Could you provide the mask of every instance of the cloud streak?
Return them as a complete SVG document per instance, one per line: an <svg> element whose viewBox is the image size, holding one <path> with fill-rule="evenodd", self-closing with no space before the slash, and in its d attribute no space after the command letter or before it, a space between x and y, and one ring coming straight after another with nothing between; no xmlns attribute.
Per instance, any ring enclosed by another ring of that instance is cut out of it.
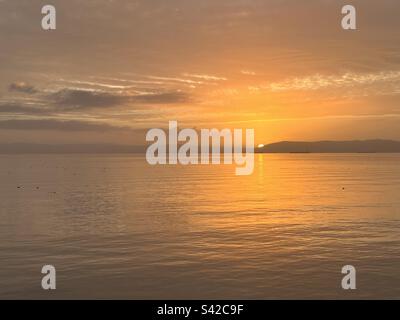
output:
<svg viewBox="0 0 400 320"><path fill-rule="evenodd" d="M8 88L10 92L14 92L35 95L35 106L28 105L25 100L20 97L16 96L3 99L3 103L0 103L0 113L4 113L25 114L29 115L34 114L50 114L60 112L75 111L100 108L111 108L121 106L129 106L129 108L137 106L172 104L178 104L192 101L189 94L180 90L158 90L150 89L145 91L132 93L128 90L116 90L120 87L111 85L104 85L109 90L103 89L66 87L56 90L47 89L39 90L33 86L23 82L16 82L10 84ZM90 82L91 85L96 86L97 82ZM83 84L87 82L79 82Z"/></svg>
<svg viewBox="0 0 400 320"><path fill-rule="evenodd" d="M41 108L32 107L20 104L14 103L2 103L4 104L0 104L0 113L24 114L46 114L50 113L50 110Z"/></svg>
<svg viewBox="0 0 400 320"><path fill-rule="evenodd" d="M12 92L16 92L29 94L33 94L37 93L37 90L32 86L24 82L14 82L9 85L9 91Z"/></svg>
<svg viewBox="0 0 400 320"><path fill-rule="evenodd" d="M316 90L335 87L335 88L359 86L383 83L384 82L396 82L400 81L400 71L388 71L384 72L362 74L349 72L341 75L322 75L318 74L305 77L293 78L280 82L274 82L262 87L262 88L272 90L270 91L276 92L292 90Z"/></svg>
<svg viewBox="0 0 400 320"><path fill-rule="evenodd" d="M128 100L128 97L116 94L100 91L87 90L69 89L63 89L49 95L48 98L51 100L59 107L67 109L78 109L94 107L111 107L122 104Z"/></svg>
<svg viewBox="0 0 400 320"><path fill-rule="evenodd" d="M4 120L0 121L0 129L19 130L46 130L69 131L101 131L99 132L114 130L132 130L128 127L119 127L110 125L105 123L74 120L43 119L36 120L28 119L22 119L20 120Z"/></svg>
<svg viewBox="0 0 400 320"><path fill-rule="evenodd" d="M138 94L120 93L108 92L96 90L68 89L63 89L51 94L48 97L58 108L70 110L79 109L112 107L130 103L143 105L154 104L166 104L181 103L190 101L189 96L185 93L180 91L162 92Z"/></svg>

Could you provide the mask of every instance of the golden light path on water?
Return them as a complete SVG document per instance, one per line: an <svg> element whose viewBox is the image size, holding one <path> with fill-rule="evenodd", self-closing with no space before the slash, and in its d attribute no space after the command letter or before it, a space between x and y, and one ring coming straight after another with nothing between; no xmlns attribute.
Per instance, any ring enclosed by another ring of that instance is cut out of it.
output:
<svg viewBox="0 0 400 320"><path fill-rule="evenodd" d="M399 154L293 154L279 155L255 154L255 172L250 176L235 176L235 165L203 166L149 166L143 157L126 155L4 155L0 157L0 200L2 204L0 215L0 298L41 298L44 294L37 284L38 271L43 264L53 263L57 269L57 289L53 296L59 298L335 298L396 298L400 296L399 288L392 284L399 281L400 253L399 213L400 171L398 164ZM358 278L357 291L347 295L340 289L341 267L348 264L356 265Z"/></svg>

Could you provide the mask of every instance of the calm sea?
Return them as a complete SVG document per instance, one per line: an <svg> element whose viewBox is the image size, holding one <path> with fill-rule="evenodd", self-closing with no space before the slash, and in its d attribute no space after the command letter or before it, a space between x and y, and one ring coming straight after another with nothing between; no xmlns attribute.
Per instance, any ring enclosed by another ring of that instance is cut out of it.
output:
<svg viewBox="0 0 400 320"><path fill-rule="evenodd" d="M400 298L400 154L288 154L284 155L256 155L254 173L250 176L235 176L234 166L149 166L142 156L120 155L0 155L0 298L48 298L207 299L340 298ZM55 265L57 272L57 290L49 292L41 289L41 267L46 264ZM341 267L349 264L356 267L357 291L341 290Z"/></svg>

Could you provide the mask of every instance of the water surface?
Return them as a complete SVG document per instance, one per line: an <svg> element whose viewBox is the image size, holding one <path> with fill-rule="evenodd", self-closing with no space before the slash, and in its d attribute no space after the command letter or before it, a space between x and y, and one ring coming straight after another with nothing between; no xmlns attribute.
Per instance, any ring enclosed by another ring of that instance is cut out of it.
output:
<svg viewBox="0 0 400 320"><path fill-rule="evenodd" d="M0 298L53 298L206 299L341 298L400 298L400 154L288 154L284 155L256 155L254 173L250 176L234 176L234 166L149 166L142 156L122 155L0 155ZM41 267L50 263L57 268L57 290L50 292L41 290ZM357 291L341 290L341 267L349 263L357 268Z"/></svg>

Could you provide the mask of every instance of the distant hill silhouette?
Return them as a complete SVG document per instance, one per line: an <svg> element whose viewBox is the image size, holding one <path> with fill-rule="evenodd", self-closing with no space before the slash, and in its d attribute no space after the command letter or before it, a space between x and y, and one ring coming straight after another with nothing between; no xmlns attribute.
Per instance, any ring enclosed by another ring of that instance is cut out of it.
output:
<svg viewBox="0 0 400 320"><path fill-rule="evenodd" d="M375 139L377 140L336 141L297 142L295 141L284 141L265 145L264 147L255 149L255 153L396 153L400 152L400 141L384 140ZM145 153L148 146L140 146L109 144L42 144L18 143L11 143L9 144L0 144L0 154L44 153L125 153L129 154L136 153Z"/></svg>
<svg viewBox="0 0 400 320"><path fill-rule="evenodd" d="M255 149L257 153L395 153L400 152L400 141L386 140L377 139L375 140L365 140L343 141L327 141L305 142L300 142L284 141L265 145L264 147Z"/></svg>

